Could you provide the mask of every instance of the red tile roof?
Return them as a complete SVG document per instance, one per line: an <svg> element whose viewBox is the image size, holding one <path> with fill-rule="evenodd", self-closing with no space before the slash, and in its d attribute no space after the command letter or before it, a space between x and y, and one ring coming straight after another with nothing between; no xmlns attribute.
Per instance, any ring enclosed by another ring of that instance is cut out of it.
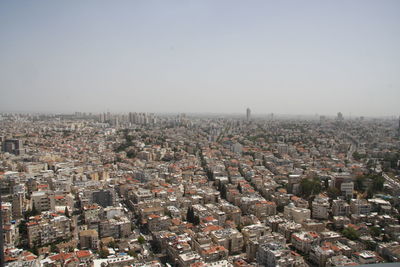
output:
<svg viewBox="0 0 400 267"><path fill-rule="evenodd" d="M89 257L93 254L88 250L80 250L76 252L76 255L78 258Z"/></svg>

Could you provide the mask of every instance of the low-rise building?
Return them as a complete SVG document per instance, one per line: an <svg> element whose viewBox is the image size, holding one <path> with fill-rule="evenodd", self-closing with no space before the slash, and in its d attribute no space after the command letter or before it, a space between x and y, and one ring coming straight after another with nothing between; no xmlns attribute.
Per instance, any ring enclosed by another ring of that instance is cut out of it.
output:
<svg viewBox="0 0 400 267"><path fill-rule="evenodd" d="M330 206L329 202L329 198L321 196L317 196L312 203L312 218L317 219L328 219L329 211L329 206Z"/></svg>
<svg viewBox="0 0 400 267"><path fill-rule="evenodd" d="M311 213L311 212L309 209L305 208L301 208L297 207L292 203L290 203L290 204L284 207L284 215L287 219L295 221L297 223L301 223L306 220L310 219Z"/></svg>
<svg viewBox="0 0 400 267"><path fill-rule="evenodd" d="M345 216L349 215L350 211L350 206L345 200L337 199L332 201L332 215L335 216Z"/></svg>
<svg viewBox="0 0 400 267"><path fill-rule="evenodd" d="M292 236L291 241L293 246L298 250L304 253L309 253L311 249L311 246L315 245L319 242L320 238L320 236L315 232L300 232L298 233L293 233Z"/></svg>
<svg viewBox="0 0 400 267"><path fill-rule="evenodd" d="M301 267L306 265L303 258L298 254L294 252L289 250L284 244L278 243L270 242L272 243L265 243L259 246L257 253L257 263L263 266L269 267L282 266L297 266Z"/></svg>
<svg viewBox="0 0 400 267"><path fill-rule="evenodd" d="M352 214L361 215L368 215L371 211L371 205L367 200L363 199L352 199L350 202L350 210Z"/></svg>
<svg viewBox="0 0 400 267"><path fill-rule="evenodd" d="M231 254L239 252L242 250L244 244L243 241L243 236L238 230L230 228L226 228L226 229L219 230L211 232L211 237L213 241L217 244L225 247L229 252Z"/></svg>
<svg viewBox="0 0 400 267"><path fill-rule="evenodd" d="M79 233L79 240L80 248L83 249L90 249L97 250L99 246L99 236L97 231L95 230L85 230L80 232Z"/></svg>

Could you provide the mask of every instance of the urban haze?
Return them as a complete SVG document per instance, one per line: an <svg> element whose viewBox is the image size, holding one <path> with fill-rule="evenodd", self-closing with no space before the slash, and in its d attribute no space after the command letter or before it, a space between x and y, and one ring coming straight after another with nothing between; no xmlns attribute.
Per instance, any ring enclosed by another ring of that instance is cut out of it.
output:
<svg viewBox="0 0 400 267"><path fill-rule="evenodd" d="M334 115L339 111L348 116L390 116L399 114L400 84L400 30L399 1L376 1L253 1L249 3L242 1L119 1L115 4L108 1L1 1L0 9L0 112L127 112L131 111L156 112L217 113L240 113L249 105L255 114L309 114Z"/></svg>
<svg viewBox="0 0 400 267"><path fill-rule="evenodd" d="M0 2L0 267L264 267L399 266L400 262L400 1L306 1L91 1L5 1Z"/></svg>

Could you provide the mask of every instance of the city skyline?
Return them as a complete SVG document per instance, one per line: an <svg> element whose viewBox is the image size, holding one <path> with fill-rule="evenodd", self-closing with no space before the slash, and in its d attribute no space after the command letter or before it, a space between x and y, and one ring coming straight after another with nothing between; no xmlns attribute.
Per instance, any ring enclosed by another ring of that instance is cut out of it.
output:
<svg viewBox="0 0 400 267"><path fill-rule="evenodd" d="M0 267L32 266L36 267L106 267L121 266L144 267L267 267L400 266L400 45L400 0L313 0L253 1L223 0L215 1L95 0L77 1L28 0L24 1L0 1Z"/></svg>
<svg viewBox="0 0 400 267"><path fill-rule="evenodd" d="M339 111L347 116L399 116L398 101L400 97L400 52L399 1L337 1L330 3L311 1L298 2L290 1L280 3L256 1L250 5L239 2L223 1L216 3L210 1L188 2L169 1L165 3L145 2L121 2L114 4L107 2L69 2L34 1L25 3L5 2L0 3L0 112L27 112L68 113L76 111L101 112L109 110L116 112L142 111L160 113L241 113L248 107L256 114L309 114L334 115Z"/></svg>

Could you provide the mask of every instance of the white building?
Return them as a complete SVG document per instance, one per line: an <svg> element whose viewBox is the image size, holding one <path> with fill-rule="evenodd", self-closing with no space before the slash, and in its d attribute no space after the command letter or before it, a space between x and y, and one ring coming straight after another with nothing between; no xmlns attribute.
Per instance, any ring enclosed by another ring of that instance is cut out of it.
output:
<svg viewBox="0 0 400 267"><path fill-rule="evenodd" d="M320 196L317 196L312 203L312 218L317 219L328 219L329 203L329 198Z"/></svg>
<svg viewBox="0 0 400 267"><path fill-rule="evenodd" d="M361 215L359 214L365 215L369 214L371 211L371 205L367 200L363 199L352 199L350 202L350 210L352 214L354 214Z"/></svg>
<svg viewBox="0 0 400 267"><path fill-rule="evenodd" d="M293 220L297 223L301 223L306 220L309 219L310 219L311 213L311 212L309 209L296 207L293 203L290 203L290 204L284 207L284 216L288 219Z"/></svg>

